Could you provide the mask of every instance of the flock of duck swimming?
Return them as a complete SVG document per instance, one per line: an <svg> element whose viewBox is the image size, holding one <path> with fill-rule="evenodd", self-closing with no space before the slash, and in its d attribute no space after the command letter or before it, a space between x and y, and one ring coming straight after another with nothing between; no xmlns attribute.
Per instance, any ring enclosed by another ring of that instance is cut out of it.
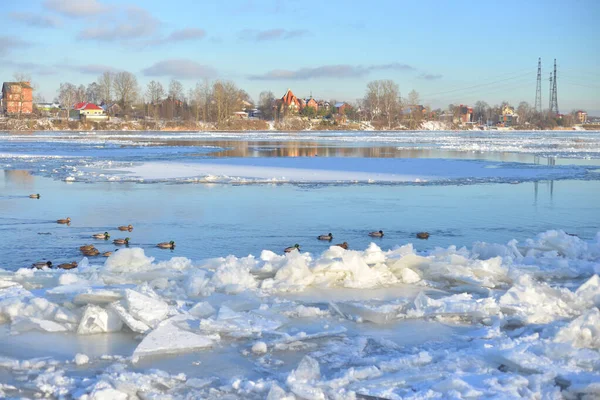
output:
<svg viewBox="0 0 600 400"><path fill-rule="evenodd" d="M93 244L81 245L79 249L84 256L96 256L101 255L108 258L113 252L109 251L101 253ZM175 241L157 243L156 246L163 249L175 249ZM35 262L31 267L40 269L45 267L52 268L52 262L49 261L45 262ZM113 244L118 245L123 245L128 246L130 237L113 239ZM93 234L92 236L94 239L105 240L109 240L110 236L108 232ZM59 264L57 268L66 269L72 269L77 267L77 262ZM324 241L333 241L333 236L331 232L327 234L319 235L316 239ZM284 249L285 254L294 251L300 251L300 245L296 244ZM371 237L376 237L380 238L384 236L384 232L380 230L371 232L367 235ZM429 232L419 232L415 236L420 239L429 239ZM134 229L132 225L116 227L120 231L126 231L130 232ZM67 218L55 221L59 224L63 224L70 225L71 220L68 216ZM346 250L350 247L347 242L334 244ZM28 197L39 199L40 194L32 194Z"/></svg>
<svg viewBox="0 0 600 400"><path fill-rule="evenodd" d="M79 249L83 255L90 257L101 255L105 257L111 256L114 252L110 251L101 253L93 244L87 244L79 247ZM52 268L54 267L51 261L44 261L40 262L32 263L32 268L42 269L43 268ZM174 240L169 242L162 242L157 244L156 247L164 249L175 249L175 244ZM113 239L112 244L129 246L130 237ZM106 241L110 239L110 234L107 232L94 234L93 233L92 238ZM77 267L78 263L74 261L70 263L64 263L57 266L57 268L64 269L72 269ZM56 224L70 225L71 221L70 217L56 220ZM120 231L133 231L133 226L131 224L116 227ZM40 194L31 194L28 198L40 199Z"/></svg>
<svg viewBox="0 0 600 400"><path fill-rule="evenodd" d="M327 234L317 236L317 240L327 241L331 241L333 238L332 232ZM291 246L284 249L284 253L289 253L293 251L300 251L300 245L298 244L293 245L295 246ZM377 231L374 231L367 234L371 237L378 237L380 238L384 236L384 232L381 230ZM416 234L416 238L423 239L428 239L430 235L428 232L420 232ZM346 250L350 247L346 241L342 243L336 244L333 246L337 246Z"/></svg>

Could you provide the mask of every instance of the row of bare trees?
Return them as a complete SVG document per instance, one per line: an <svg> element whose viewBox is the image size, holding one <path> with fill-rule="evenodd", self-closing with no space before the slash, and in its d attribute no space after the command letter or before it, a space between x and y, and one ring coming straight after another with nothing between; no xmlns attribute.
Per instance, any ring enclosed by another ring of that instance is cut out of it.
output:
<svg viewBox="0 0 600 400"><path fill-rule="evenodd" d="M121 115L151 118L155 120L189 120L210 122L219 125L230 119L234 112L255 107L261 112L262 119L270 120L281 117L276 106L277 99L271 90L261 92L256 105L245 90L239 88L233 81L222 80L198 82L186 91L182 83L173 78L165 88L160 81L151 80L144 89L139 85L135 75L127 71L115 72L107 72L100 75L94 83L77 86L68 82L61 83L58 92L58 101L66 110L76 103L85 101L101 104L118 104ZM442 116L459 112L459 106L451 104L444 110L421 106L421 98L415 90L410 91L405 98L401 97L399 85L391 80L377 80L368 82L364 97L345 110L351 118L374 122L374 126L389 129L402 125L417 129L423 119L437 119ZM529 124L541 127L551 125L552 116L537 113L528 102L520 102L515 111L519 116L519 125ZM506 102L492 106L483 101L478 101L473 106L474 115L473 121L496 123ZM310 117L331 115L333 111L326 113L307 113L301 114Z"/></svg>

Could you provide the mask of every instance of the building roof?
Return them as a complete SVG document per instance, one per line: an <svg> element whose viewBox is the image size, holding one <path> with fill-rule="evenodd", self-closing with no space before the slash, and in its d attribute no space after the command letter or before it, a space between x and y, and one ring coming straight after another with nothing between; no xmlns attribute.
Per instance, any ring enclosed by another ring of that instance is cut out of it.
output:
<svg viewBox="0 0 600 400"><path fill-rule="evenodd" d="M76 104L75 104L73 108L76 110L102 110L104 109L92 103L85 102L81 102Z"/></svg>
<svg viewBox="0 0 600 400"><path fill-rule="evenodd" d="M23 88L29 89L33 89L30 84L29 82L4 82L3 87L6 85L12 86L13 85L19 85Z"/></svg>
<svg viewBox="0 0 600 400"><path fill-rule="evenodd" d="M338 108L344 106L342 105L346 105L346 103L344 102L337 102L336 104L335 102L335 107Z"/></svg>
<svg viewBox="0 0 600 400"><path fill-rule="evenodd" d="M294 104L298 106L300 105L300 103L298 99L289 88L281 99L286 105L289 105Z"/></svg>

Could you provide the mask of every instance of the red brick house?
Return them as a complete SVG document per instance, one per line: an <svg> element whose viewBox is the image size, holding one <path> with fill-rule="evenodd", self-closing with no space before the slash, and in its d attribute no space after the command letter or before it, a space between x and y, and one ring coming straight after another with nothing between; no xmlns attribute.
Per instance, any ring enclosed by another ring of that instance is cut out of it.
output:
<svg viewBox="0 0 600 400"><path fill-rule="evenodd" d="M1 106L3 114L31 114L33 111L33 89L29 82L23 81L25 82L4 82L2 89L2 99Z"/></svg>
<svg viewBox="0 0 600 400"><path fill-rule="evenodd" d="M318 102L313 98L312 97L306 101L306 107L310 107L314 108L315 111L318 111L319 105L318 107Z"/></svg>
<svg viewBox="0 0 600 400"><path fill-rule="evenodd" d="M336 112L339 114L344 115L348 109L352 108L351 107L350 105L344 102L337 102L335 105Z"/></svg>

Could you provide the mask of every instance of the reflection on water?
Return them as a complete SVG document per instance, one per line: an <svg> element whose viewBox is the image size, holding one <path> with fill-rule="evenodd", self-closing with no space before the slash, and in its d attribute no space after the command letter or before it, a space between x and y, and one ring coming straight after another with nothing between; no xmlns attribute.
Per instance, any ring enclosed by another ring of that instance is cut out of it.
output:
<svg viewBox="0 0 600 400"><path fill-rule="evenodd" d="M549 158L531 154L502 152L498 153L484 152L472 152L440 149L436 148L428 149L416 149L398 148L397 146L385 145L375 143L367 145L361 144L348 145L348 143L329 143L305 141L272 141L218 140L205 139L201 140L171 140L159 143L162 146L186 146L190 147L213 146L225 149L208 154L209 157L350 157L383 158L442 158L510 162L533 163L539 164L548 160L548 165L556 165L556 157ZM207 156L207 154L199 154L196 156ZM140 143L148 140L139 139ZM573 162L570 158L568 164Z"/></svg>
<svg viewBox="0 0 600 400"><path fill-rule="evenodd" d="M3 177L0 181L4 182L5 185L10 184L17 186L17 185L26 186L30 186L34 183L34 178L32 174L28 171L24 170L3 170L2 173Z"/></svg>

